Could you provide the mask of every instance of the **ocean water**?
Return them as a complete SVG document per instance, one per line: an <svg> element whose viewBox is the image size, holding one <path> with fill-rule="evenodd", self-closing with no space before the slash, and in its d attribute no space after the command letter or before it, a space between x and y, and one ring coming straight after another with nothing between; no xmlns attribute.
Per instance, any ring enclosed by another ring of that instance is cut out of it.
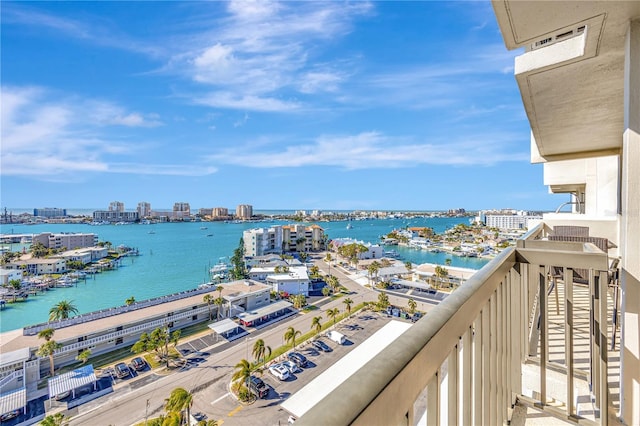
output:
<svg viewBox="0 0 640 426"><path fill-rule="evenodd" d="M115 246L123 245L137 248L142 255L124 259L119 269L102 273L78 282L75 287L53 289L28 298L26 302L6 304L0 312L0 332L47 321L49 309L60 300L71 300L81 313L122 305L127 298L134 296L137 301L195 288L207 280L209 268L222 259L228 260L237 246L244 230L289 222L274 222L256 223L230 223L212 222L168 223L145 225L104 225L100 226L51 224L33 225L0 225L0 233L27 234L73 232L96 233L101 241L109 241ZM419 218L410 220L402 219L390 219L351 221L352 229L347 229L345 221L319 223L330 238L352 237L366 242L377 243L381 235L385 235L393 229L409 226L429 226L439 233L460 223L468 223L467 218ZM481 259L456 257L441 253L433 253L400 247L391 247L399 253L401 260L416 263L444 263L446 258L452 258L452 266L480 269L488 261Z"/></svg>

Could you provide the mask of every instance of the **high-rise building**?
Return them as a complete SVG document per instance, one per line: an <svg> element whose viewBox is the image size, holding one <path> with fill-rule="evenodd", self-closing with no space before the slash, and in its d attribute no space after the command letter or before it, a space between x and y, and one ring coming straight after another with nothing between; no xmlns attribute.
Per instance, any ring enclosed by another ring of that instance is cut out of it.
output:
<svg viewBox="0 0 640 426"><path fill-rule="evenodd" d="M215 219L227 219L229 216L229 212L227 208L223 207L214 207L212 211L212 218Z"/></svg>
<svg viewBox="0 0 640 426"><path fill-rule="evenodd" d="M124 203L118 201L114 201L109 204L108 212L109 211L120 212L124 212L125 210L125 208Z"/></svg>
<svg viewBox="0 0 640 426"><path fill-rule="evenodd" d="M64 217L68 215L66 209L56 208L35 208L33 215L37 217L51 218L55 218Z"/></svg>
<svg viewBox="0 0 640 426"><path fill-rule="evenodd" d="M239 219L245 220L250 219L253 215L253 209L252 205L238 205L236 209L236 218Z"/></svg>
<svg viewBox="0 0 640 426"><path fill-rule="evenodd" d="M150 217L151 213L151 204L147 202L139 202L137 206L137 209L138 217L142 219L143 218Z"/></svg>

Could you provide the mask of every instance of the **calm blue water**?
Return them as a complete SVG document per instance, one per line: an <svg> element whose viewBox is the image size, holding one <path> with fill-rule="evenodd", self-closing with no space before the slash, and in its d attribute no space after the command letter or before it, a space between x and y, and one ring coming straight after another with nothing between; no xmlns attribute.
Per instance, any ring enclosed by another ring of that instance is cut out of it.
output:
<svg viewBox="0 0 640 426"><path fill-rule="evenodd" d="M6 305L0 312L0 332L47 321L49 308L61 300L72 300L81 313L122 305L127 297L134 296L137 301L194 288L208 280L208 269L222 258L231 257L245 229L286 223L282 222L250 223L195 223L172 223L149 225L98 226L84 225L0 225L0 233L33 234L44 232L71 232L96 233L101 241L110 241L114 246L123 245L138 248L142 256L126 258L119 269L98 274L93 278L78 282L77 287L53 289L28 298L26 302ZM406 220L399 219L352 221L353 229L346 229L347 222L324 222L320 223L330 238L352 237L367 242L377 243L380 236L394 229L409 226L430 226L437 232L442 232L458 223L467 223L467 218L431 218ZM453 257L440 253L432 253L400 247L393 247L400 255L402 260L417 263L444 263L446 257L452 257L452 265L478 269L488 262L480 259Z"/></svg>

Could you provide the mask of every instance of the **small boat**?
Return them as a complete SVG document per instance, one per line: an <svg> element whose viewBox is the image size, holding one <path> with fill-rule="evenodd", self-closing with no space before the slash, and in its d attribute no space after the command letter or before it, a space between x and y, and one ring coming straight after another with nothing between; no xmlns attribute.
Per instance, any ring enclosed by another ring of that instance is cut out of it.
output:
<svg viewBox="0 0 640 426"><path fill-rule="evenodd" d="M350 224L351 223L347 224L346 229L351 229L354 227Z"/></svg>
<svg viewBox="0 0 640 426"><path fill-rule="evenodd" d="M207 237L211 237L214 235L212 234L207 234Z"/></svg>
<svg viewBox="0 0 640 426"><path fill-rule="evenodd" d="M208 228L204 226L199 228L202 230L207 230Z"/></svg>
<svg viewBox="0 0 640 426"><path fill-rule="evenodd" d="M150 230L149 232L148 230L148 234L155 234L155 231L154 230Z"/></svg>

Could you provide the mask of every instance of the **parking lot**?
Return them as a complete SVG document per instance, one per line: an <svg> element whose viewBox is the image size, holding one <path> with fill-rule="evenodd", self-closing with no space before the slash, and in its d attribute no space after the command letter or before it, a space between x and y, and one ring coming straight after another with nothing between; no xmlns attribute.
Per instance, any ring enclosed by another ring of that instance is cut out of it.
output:
<svg viewBox="0 0 640 426"><path fill-rule="evenodd" d="M345 355L393 319L384 314L365 312L359 314L337 326L337 330L346 337L345 343L340 345L323 335L319 339L330 348L330 352L325 352L314 346L312 342L307 342L296 347L296 351L304 355L308 361L307 367L291 375L285 380L280 380L266 369L260 374L256 374L269 386L269 392L266 398L260 399L249 405L240 404L229 392L229 387L230 374L223 379L211 385L196 395L192 411L203 415L210 419L223 420L227 425L286 424L289 414L281 408L280 404L307 384ZM284 355L278 362L286 360Z"/></svg>

